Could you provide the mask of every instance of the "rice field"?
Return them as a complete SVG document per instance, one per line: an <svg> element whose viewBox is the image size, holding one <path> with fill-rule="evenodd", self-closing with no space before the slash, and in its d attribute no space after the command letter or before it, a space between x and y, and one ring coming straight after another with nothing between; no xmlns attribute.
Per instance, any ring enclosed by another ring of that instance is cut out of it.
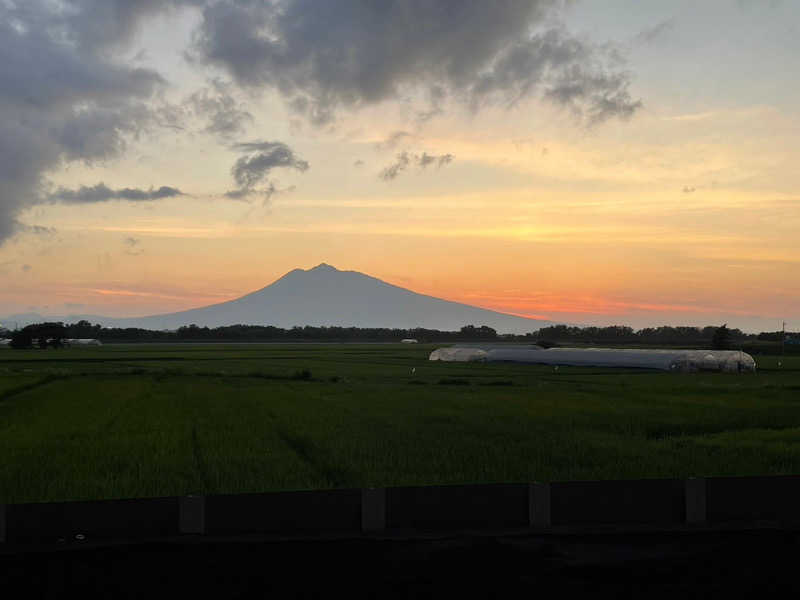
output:
<svg viewBox="0 0 800 600"><path fill-rule="evenodd" d="M433 347L384 344L364 345L158 345L154 344L38 351L3 350L0 356L0 503L373 486L800 473L800 358L759 357L757 375L693 374L501 364L430 363L426 358Z"/></svg>

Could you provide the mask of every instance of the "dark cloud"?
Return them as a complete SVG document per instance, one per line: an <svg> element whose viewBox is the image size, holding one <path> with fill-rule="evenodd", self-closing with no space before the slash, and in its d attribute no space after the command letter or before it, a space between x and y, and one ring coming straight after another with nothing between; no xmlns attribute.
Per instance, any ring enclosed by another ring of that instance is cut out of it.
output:
<svg viewBox="0 0 800 600"><path fill-rule="evenodd" d="M236 150L248 153L237 160L231 170L234 179L240 188L251 188L256 185L266 177L272 169L281 167L288 168L293 168L302 172L309 168L308 162L298 158L288 146L281 142L259 142L255 143L245 143L234 146Z"/></svg>
<svg viewBox="0 0 800 600"><path fill-rule="evenodd" d="M410 163L411 159L409 153L404 151L398 154L396 161L379 172L379 177L385 181L394 180L402 171L406 170Z"/></svg>
<svg viewBox="0 0 800 600"><path fill-rule="evenodd" d="M251 195L258 194L264 196L266 201L278 191L273 182L266 181L267 187L260 190L255 187L265 181L274 168L289 168L304 172L309 168L309 163L298 157L290 147L282 142L259 142L236 143L232 149L245 154L238 158L231 169L231 173L239 188L225 193L226 197L233 199L244 199Z"/></svg>
<svg viewBox="0 0 800 600"><path fill-rule="evenodd" d="M55 192L47 196L48 201L69 204L82 204L104 202L115 200L123 200L135 202L142 201L151 201L184 195L179 189L168 186L163 186L146 190L135 188L124 188L115 190L110 188L102 182L90 187L82 186L74 190L61 187Z"/></svg>
<svg viewBox="0 0 800 600"><path fill-rule="evenodd" d="M403 142L413 137L413 134L405 131L395 131L388 136L385 140L376 144L376 148L379 150L386 149L393 149Z"/></svg>
<svg viewBox="0 0 800 600"><path fill-rule="evenodd" d="M412 165L424 170L427 166L435 166L439 168L448 164L454 160L454 156L450 154L435 155L424 152L421 154L412 154L405 151L398 154L395 162L384 168L379 174L379 178L385 181L390 181L395 179Z"/></svg>
<svg viewBox="0 0 800 600"><path fill-rule="evenodd" d="M195 114L207 120L204 131L224 139L230 139L244 134L248 125L254 121L252 114L247 110L243 104L237 101L232 92L231 84L218 79L210 80L210 85L195 92L187 99L187 104Z"/></svg>
<svg viewBox="0 0 800 600"><path fill-rule="evenodd" d="M124 243L130 247L134 247L138 245L140 242L140 240L136 238L131 237L127 237L126 239L125 237Z"/></svg>
<svg viewBox="0 0 800 600"><path fill-rule="evenodd" d="M418 114L423 121L438 113L444 100L450 98L476 109L487 103L512 104L527 96L538 95L568 107L592 123L615 117L628 117L641 106L628 95L629 76L617 67L618 57L611 47L594 44L574 36L562 28L549 26L563 3L559 0L459 0L386 2L295 0L264 2L222 0L204 8L193 54L204 62L224 68L241 86L269 86L281 92L291 108L318 125L329 122L339 108L357 108L417 91L429 99L430 108Z"/></svg>
<svg viewBox="0 0 800 600"><path fill-rule="evenodd" d="M273 182L267 182L266 187L257 189L253 188L241 188L225 192L224 197L235 200L241 200L249 202L254 197L261 197L265 204L271 199L273 195L282 191L277 189L277 188Z"/></svg>
<svg viewBox="0 0 800 600"><path fill-rule="evenodd" d="M441 167L453 161L453 154L431 155L424 152L417 159L418 165L422 168L426 168L427 166L434 165L437 167Z"/></svg>
<svg viewBox="0 0 800 600"><path fill-rule="evenodd" d="M126 139L157 123L150 102L165 82L155 71L126 65L116 58L116 50L131 39L144 17L180 4L176 2L142 0L138 2L118 0L26 0L0 3L0 158L0 243L24 226L17 221L20 213L42 199L46 173L72 161L91 163L115 157L125 149Z"/></svg>
<svg viewBox="0 0 800 600"><path fill-rule="evenodd" d="M674 17L660 22L649 28L643 30L636 35L634 39L637 43L647 44L652 42L674 30L675 26L675 22Z"/></svg>
<svg viewBox="0 0 800 600"><path fill-rule="evenodd" d="M142 25L144 18L175 9L182 6L202 6L207 0L63 0L59 3L65 6L61 20L69 38L83 51L93 53L111 50L129 42ZM56 3L39 0L24 0L24 3L47 4L52 5Z"/></svg>

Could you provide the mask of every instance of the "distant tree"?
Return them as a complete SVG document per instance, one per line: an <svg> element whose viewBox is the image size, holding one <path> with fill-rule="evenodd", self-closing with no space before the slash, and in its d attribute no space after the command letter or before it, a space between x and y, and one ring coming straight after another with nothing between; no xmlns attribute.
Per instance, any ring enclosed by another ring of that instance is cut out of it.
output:
<svg viewBox="0 0 800 600"><path fill-rule="evenodd" d="M24 349L31 348L33 340L32 335L28 332L24 330L21 330L14 332L11 338L10 346L15 349Z"/></svg>
<svg viewBox="0 0 800 600"><path fill-rule="evenodd" d="M66 325L65 337L70 338L97 338L101 335L102 327L99 325L92 325L88 320L79 320L77 323Z"/></svg>
<svg viewBox="0 0 800 600"><path fill-rule="evenodd" d="M470 340L493 340L497 338L497 334L496 330L490 327L486 326L475 327L474 325L466 325L461 328L459 334L461 339Z"/></svg>
<svg viewBox="0 0 800 600"><path fill-rule="evenodd" d="M712 349L723 350L730 348L731 336L731 331L727 328L727 324L724 324L715 330L712 337Z"/></svg>
<svg viewBox="0 0 800 600"><path fill-rule="evenodd" d="M63 323L59 322L46 322L48 323L33 324L27 326L21 330L37 340L37 346L42 349L46 349L48 346L59 348L63 346L63 340L66 336L66 329Z"/></svg>

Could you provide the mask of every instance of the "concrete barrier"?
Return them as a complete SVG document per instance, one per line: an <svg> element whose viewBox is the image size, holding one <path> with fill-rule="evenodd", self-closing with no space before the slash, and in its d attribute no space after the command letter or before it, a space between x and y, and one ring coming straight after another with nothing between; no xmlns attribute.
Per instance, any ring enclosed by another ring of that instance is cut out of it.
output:
<svg viewBox="0 0 800 600"><path fill-rule="evenodd" d="M685 481L685 500L686 522L690 524L704 524L707 520L707 484L705 478L690 478Z"/></svg>
<svg viewBox="0 0 800 600"><path fill-rule="evenodd" d="M211 534L346 531L360 532L362 527L361 500L361 489L349 490L328 490L229 495L210 495L205 497L205 531Z"/></svg>
<svg viewBox="0 0 800 600"><path fill-rule="evenodd" d="M529 485L529 523L531 527L540 528L549 528L552 524L551 491L550 484L536 482Z"/></svg>
<svg viewBox="0 0 800 600"><path fill-rule="evenodd" d="M708 521L713 522L740 521L744 520L755 521L763 520L800 522L800 476L765 476L763 477L724 477L707 479Z"/></svg>
<svg viewBox="0 0 800 600"><path fill-rule="evenodd" d="M606 525L701 525L732 522L800 522L800 476L671 479L403 487L156 498L83 502L36 503L0 505L0 543L50 543L75 540L150 539L175 536L179 534L214 535L260 533L293 534L380 532L386 530L427 530L516 529Z"/></svg>
<svg viewBox="0 0 800 600"><path fill-rule="evenodd" d="M381 531L386 529L386 492L385 488L366 488L362 490L361 505L362 531Z"/></svg>
<svg viewBox="0 0 800 600"><path fill-rule="evenodd" d="M178 498L149 498L143 499L49 503L8 504L6 510L6 541L25 543L76 540L142 539L170 536L178 533L179 515Z"/></svg>
<svg viewBox="0 0 800 600"><path fill-rule="evenodd" d="M528 527L529 523L528 484L493 484L489 485L465 485L386 488L387 529L452 529L505 528Z"/></svg>
<svg viewBox="0 0 800 600"><path fill-rule="evenodd" d="M574 482L555 482L551 484L552 525L618 524L673 523L683 523L685 519L685 497L684 482L680 480L653 480L594 481Z"/></svg>
<svg viewBox="0 0 800 600"><path fill-rule="evenodd" d="M179 532L185 534L201 534L205 533L205 496L191 495L185 496L179 498Z"/></svg>

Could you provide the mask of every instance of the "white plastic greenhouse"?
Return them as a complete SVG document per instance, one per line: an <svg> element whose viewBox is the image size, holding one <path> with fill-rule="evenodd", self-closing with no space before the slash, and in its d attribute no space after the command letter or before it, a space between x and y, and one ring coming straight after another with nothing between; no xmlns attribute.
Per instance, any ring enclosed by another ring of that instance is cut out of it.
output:
<svg viewBox="0 0 800 600"><path fill-rule="evenodd" d="M446 348L440 348L433 351L429 356L429 360L433 361L460 362L486 361L488 357L488 352L479 348L455 347L450 347Z"/></svg>
<svg viewBox="0 0 800 600"><path fill-rule="evenodd" d="M469 347L457 346L434 350L428 359L452 362L508 362L573 366L640 368L682 372L713 371L733 373L744 372L754 372L757 368L753 357L746 353L739 351L705 350L669 350L586 348L555 348L545 349L538 346L480 347Z"/></svg>

